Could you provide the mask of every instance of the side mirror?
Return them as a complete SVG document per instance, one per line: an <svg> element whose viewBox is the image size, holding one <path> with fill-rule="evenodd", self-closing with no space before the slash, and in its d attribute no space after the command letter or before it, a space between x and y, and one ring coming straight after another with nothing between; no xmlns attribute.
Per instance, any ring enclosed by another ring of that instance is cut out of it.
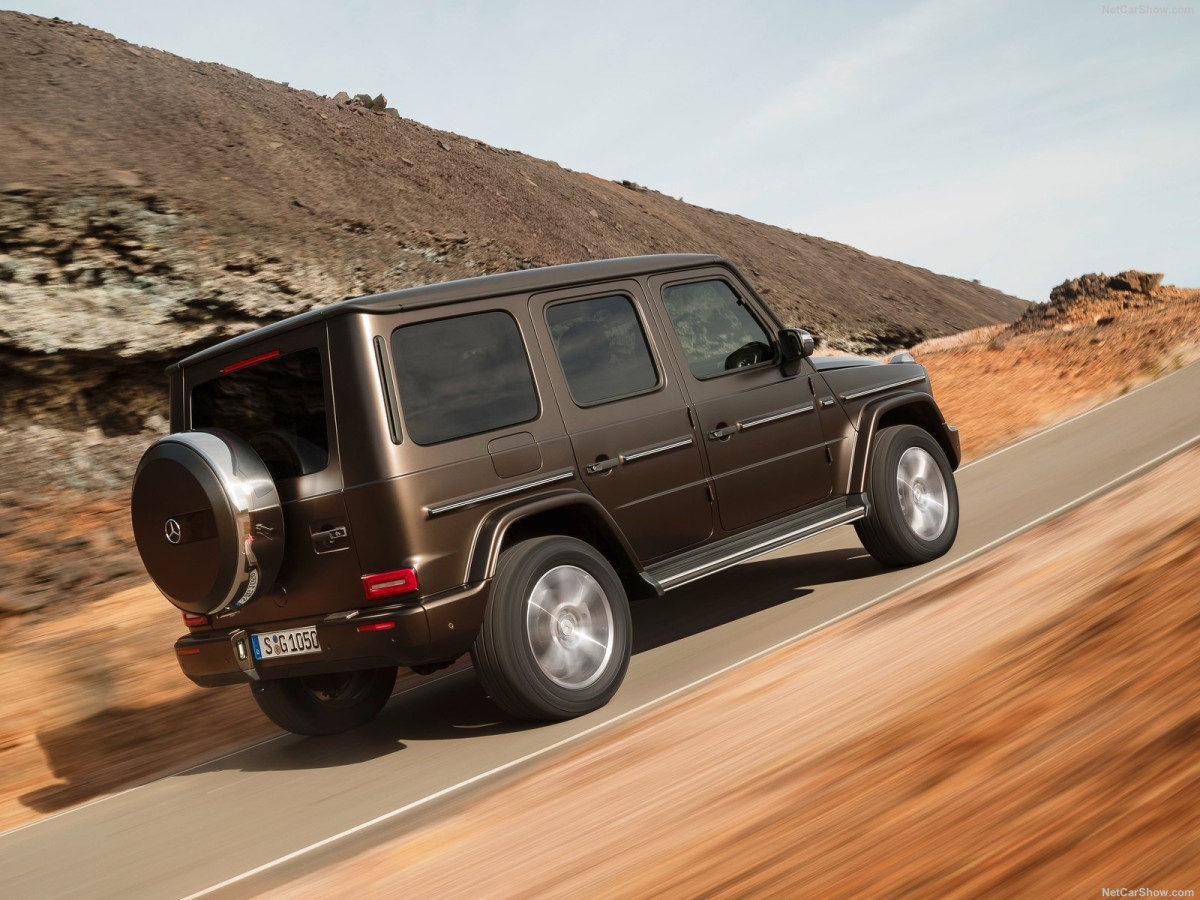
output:
<svg viewBox="0 0 1200 900"><path fill-rule="evenodd" d="M778 336L783 362L782 366L784 374L790 376L796 374L799 370L801 360L810 356L814 353L815 345L814 339L810 333L803 329L797 328L785 328L778 331Z"/></svg>

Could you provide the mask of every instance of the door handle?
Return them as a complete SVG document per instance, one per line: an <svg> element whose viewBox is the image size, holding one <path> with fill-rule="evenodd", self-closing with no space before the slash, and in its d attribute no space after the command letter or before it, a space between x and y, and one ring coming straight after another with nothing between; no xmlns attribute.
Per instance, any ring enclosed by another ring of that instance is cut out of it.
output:
<svg viewBox="0 0 1200 900"><path fill-rule="evenodd" d="M328 545L332 544L336 541L348 536L348 529L343 526L338 526L324 531L314 532L312 535L314 542L322 543Z"/></svg>
<svg viewBox="0 0 1200 900"><path fill-rule="evenodd" d="M721 440L727 438L737 432L740 427L736 424L719 427L709 433L709 438L715 440Z"/></svg>
<svg viewBox="0 0 1200 900"><path fill-rule="evenodd" d="M312 545L315 553L321 554L348 550L349 544L346 540L348 536L348 527L343 525L338 525L334 522L327 521L321 524L324 526L323 530L311 532Z"/></svg>
<svg viewBox="0 0 1200 900"><path fill-rule="evenodd" d="M619 457L615 457L596 461L586 466L586 472L589 474L597 474L605 472L619 465L621 461Z"/></svg>

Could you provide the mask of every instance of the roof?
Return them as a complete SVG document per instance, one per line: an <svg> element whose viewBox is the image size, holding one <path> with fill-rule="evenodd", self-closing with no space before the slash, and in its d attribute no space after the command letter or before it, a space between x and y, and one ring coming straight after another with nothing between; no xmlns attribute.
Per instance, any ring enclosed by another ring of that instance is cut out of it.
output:
<svg viewBox="0 0 1200 900"><path fill-rule="evenodd" d="M347 313L392 313L409 309L451 304L483 298L552 289L603 280L695 267L724 261L721 257L705 254L661 254L579 262L449 281L347 299L308 311L234 337L197 352L168 367L168 371L209 359L289 330Z"/></svg>

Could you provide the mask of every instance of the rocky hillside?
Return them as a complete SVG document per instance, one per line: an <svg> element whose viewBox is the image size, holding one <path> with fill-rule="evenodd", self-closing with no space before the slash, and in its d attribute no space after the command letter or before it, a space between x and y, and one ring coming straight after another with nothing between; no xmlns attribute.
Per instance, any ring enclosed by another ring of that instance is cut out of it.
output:
<svg viewBox="0 0 1200 900"><path fill-rule="evenodd" d="M586 259L661 252L714 252L736 260L789 322L808 326L827 347L877 351L1016 317L1028 304L992 289L862 253L853 248L687 204L630 182L611 182L404 119L381 95L320 97L219 65L194 62L74 24L0 10L0 426L0 617L135 584L143 576L128 535L127 494L135 463L146 446L166 429L164 364L212 342L343 297L468 276Z"/></svg>
<svg viewBox="0 0 1200 900"><path fill-rule="evenodd" d="M684 203L630 182L614 183L403 119L382 97L323 97L217 65L193 62L78 25L0 11L0 122L0 399L0 427L99 428L106 437L135 434L163 410L161 366L198 346L345 296L484 273L592 258L675 251L720 253L743 266L787 320L809 326L827 346L873 351L1016 317L1024 302L977 284L866 255L853 248Z"/></svg>

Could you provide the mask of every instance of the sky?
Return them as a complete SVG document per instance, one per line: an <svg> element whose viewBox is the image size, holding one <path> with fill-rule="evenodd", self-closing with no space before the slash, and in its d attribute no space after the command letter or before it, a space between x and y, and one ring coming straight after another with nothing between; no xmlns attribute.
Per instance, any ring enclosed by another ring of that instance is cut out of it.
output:
<svg viewBox="0 0 1200 900"><path fill-rule="evenodd" d="M1045 300L1053 285L1086 272L1137 269L1165 272L1168 283L1200 287L1200 52L1200 0L1135 3L930 0L915 2L596 0L342 0L207 0L203 3L128 0L18 0L15 9L95 26L124 39L322 93L383 93L403 117L614 180L628 179L690 202L849 244L871 253L981 282L1030 300Z"/></svg>

